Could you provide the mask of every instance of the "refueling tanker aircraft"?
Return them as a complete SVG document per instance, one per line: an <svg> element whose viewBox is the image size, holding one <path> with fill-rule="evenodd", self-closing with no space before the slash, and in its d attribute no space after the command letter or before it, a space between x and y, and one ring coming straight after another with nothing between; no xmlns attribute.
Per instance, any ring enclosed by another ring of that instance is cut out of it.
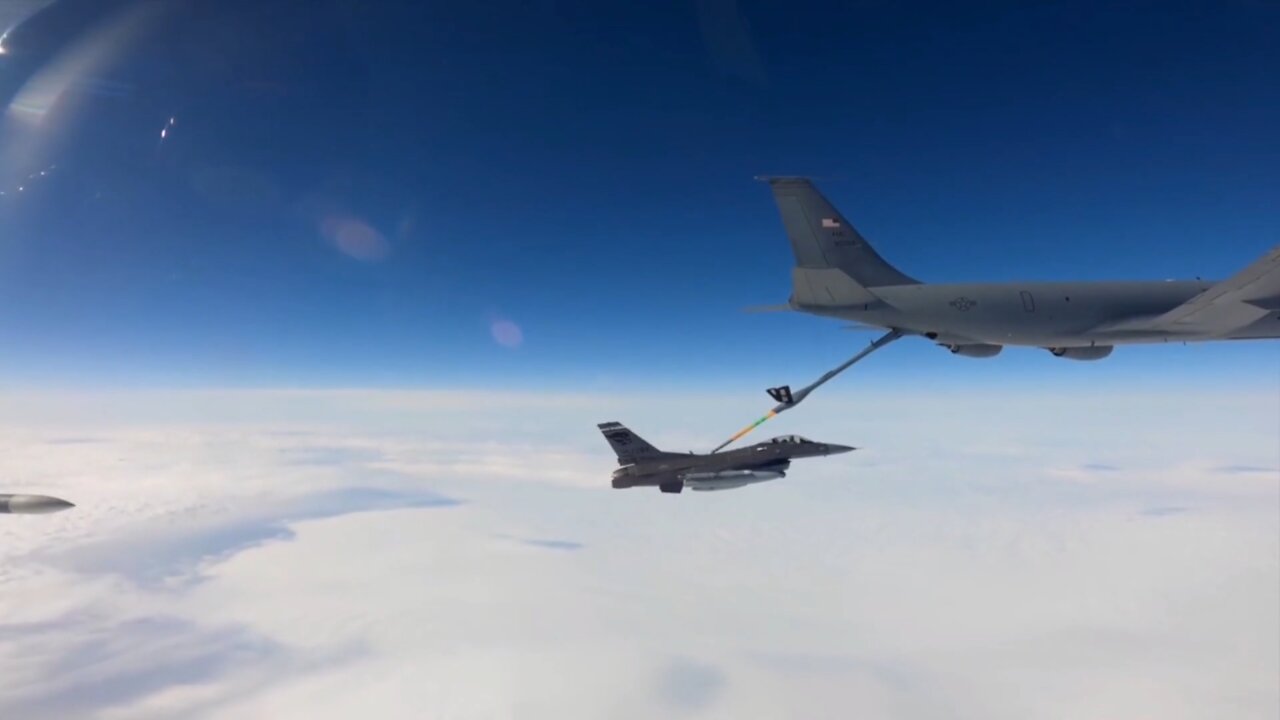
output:
<svg viewBox="0 0 1280 720"><path fill-rule="evenodd" d="M1095 360L1108 356L1117 344L1280 338L1280 245L1232 277L1219 282L1196 280L925 284L899 271L885 260L806 178L767 177L797 262L792 272L793 294L783 308L925 337L957 354L970 357L994 357L1005 345L1039 347L1066 359Z"/></svg>
<svg viewBox="0 0 1280 720"><path fill-rule="evenodd" d="M619 467L612 474L612 487L616 489L657 486L662 493L679 493L686 488L695 491L710 491L731 489L784 477L793 459L846 453L857 448L816 442L794 435L777 437L767 441L717 454L674 453L660 451L618 422L605 422L597 426L617 455Z"/></svg>
<svg viewBox="0 0 1280 720"><path fill-rule="evenodd" d="M1280 245L1227 280L1091 281L927 284L906 275L887 262L805 177L762 177L771 188L795 256L792 278L793 290L787 304L756 309L766 311L796 311L849 321L862 328L878 328L887 331L867 348L798 391L786 385L767 389L777 405L766 415L714 449L718 451L768 419L799 404L812 391L878 349L907 335L924 337L960 356L989 359L1008 346L1039 347L1065 359L1086 361L1107 358L1115 346L1127 344L1280 338Z"/></svg>

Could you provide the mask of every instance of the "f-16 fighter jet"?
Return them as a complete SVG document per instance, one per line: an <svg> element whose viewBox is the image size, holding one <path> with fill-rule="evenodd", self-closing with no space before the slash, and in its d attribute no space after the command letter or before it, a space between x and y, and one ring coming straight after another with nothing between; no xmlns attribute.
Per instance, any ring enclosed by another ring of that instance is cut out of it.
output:
<svg viewBox="0 0 1280 720"><path fill-rule="evenodd" d="M612 474L612 488L657 487L664 493L679 493L686 488L695 491L726 490L785 477L793 459L840 454L857 449L848 446L815 442L796 435L776 437L767 441L729 451L707 454L662 452L618 422L608 422L597 425L618 456L619 467Z"/></svg>

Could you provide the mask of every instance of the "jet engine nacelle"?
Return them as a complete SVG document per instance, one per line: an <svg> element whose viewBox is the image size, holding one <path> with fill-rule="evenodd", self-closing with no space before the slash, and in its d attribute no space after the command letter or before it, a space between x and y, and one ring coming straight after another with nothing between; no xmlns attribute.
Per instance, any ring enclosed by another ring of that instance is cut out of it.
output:
<svg viewBox="0 0 1280 720"><path fill-rule="evenodd" d="M949 344L944 346L953 354L975 358L989 358L998 355L1004 347L1000 345L984 344Z"/></svg>
<svg viewBox="0 0 1280 720"><path fill-rule="evenodd" d="M1110 355L1113 350L1113 346L1105 346L1071 347L1053 347L1047 348L1054 356L1081 361L1090 361L1102 359Z"/></svg>

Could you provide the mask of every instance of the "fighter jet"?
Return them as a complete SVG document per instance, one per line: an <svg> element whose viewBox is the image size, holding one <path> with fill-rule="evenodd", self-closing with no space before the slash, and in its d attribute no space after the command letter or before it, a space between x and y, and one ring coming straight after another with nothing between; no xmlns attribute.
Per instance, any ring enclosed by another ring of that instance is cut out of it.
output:
<svg viewBox="0 0 1280 720"><path fill-rule="evenodd" d="M1006 345L1040 347L1058 357L1085 361L1106 358L1117 344L1280 338L1280 246L1227 280L1095 281L925 284L899 271L882 257L808 179L792 177L761 178L769 183L796 259L788 305L769 309L798 311L884 329L894 334L881 344L905 335L922 336L961 356L984 358L996 356ZM772 389L770 395L786 403L786 387Z"/></svg>
<svg viewBox="0 0 1280 720"><path fill-rule="evenodd" d="M721 453L706 454L662 452L618 422L608 422L597 425L617 455L619 466L612 474L612 488L619 489L638 487L658 487L662 493L679 493L686 488L695 491L726 490L785 477L793 459L847 453L857 448L847 446L815 442L796 435L776 437L767 441Z"/></svg>
<svg viewBox="0 0 1280 720"><path fill-rule="evenodd" d="M0 514L44 514L56 512L74 507L72 503L62 499L50 496L23 494L0 494Z"/></svg>

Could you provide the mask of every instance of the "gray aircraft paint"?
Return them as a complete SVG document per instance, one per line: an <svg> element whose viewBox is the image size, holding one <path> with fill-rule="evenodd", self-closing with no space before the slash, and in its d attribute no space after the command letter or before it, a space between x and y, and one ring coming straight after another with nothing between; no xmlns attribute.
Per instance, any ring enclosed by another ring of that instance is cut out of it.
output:
<svg viewBox="0 0 1280 720"><path fill-rule="evenodd" d="M75 506L71 503L62 499L50 496L22 494L0 494L0 514L44 514L62 511Z"/></svg>
<svg viewBox="0 0 1280 720"><path fill-rule="evenodd" d="M1280 245L1236 275L1221 282L1202 280L923 284L891 266L806 178L768 178L796 259L789 309L919 335L958 351L967 346L1035 346L1093 359L1106 355L1069 350L1126 344L1241 339L1272 339L1280 337ZM976 351L967 354L984 357L999 351Z"/></svg>
<svg viewBox="0 0 1280 720"><path fill-rule="evenodd" d="M619 468L613 472L612 486L617 489L636 487L658 487L662 492L678 493L686 488L699 491L731 489L785 477L792 460L844 453L856 449L847 446L816 442L795 436L786 436L721 453L702 454L666 452L659 450L618 422L608 422L597 425L618 457Z"/></svg>

